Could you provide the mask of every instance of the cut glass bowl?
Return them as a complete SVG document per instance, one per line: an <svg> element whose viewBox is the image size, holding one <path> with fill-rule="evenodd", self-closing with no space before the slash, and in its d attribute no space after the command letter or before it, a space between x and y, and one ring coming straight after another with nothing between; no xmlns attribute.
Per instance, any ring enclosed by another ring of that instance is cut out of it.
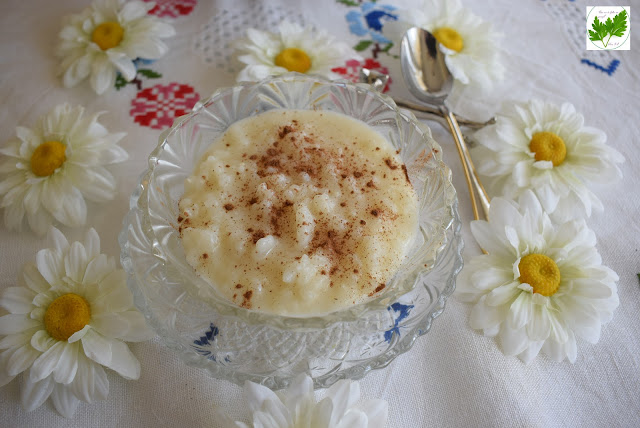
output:
<svg viewBox="0 0 640 428"><path fill-rule="evenodd" d="M442 161L440 147L432 138L429 129L408 112L400 111L391 99L364 86L341 81L330 81L293 73L256 83L248 83L216 91L209 99L198 104L191 113L177 120L172 128L163 133L131 198L130 209L119 237L122 264L128 275L128 283L134 295L136 305L165 344L176 351L188 364L208 370L211 375L241 384L247 379L275 389L286 387L297 374L308 373L317 387L326 387L343 378L359 379L372 369L384 367L398 355L409 350L416 338L428 332L432 322L444 309L445 302L455 288L455 279L462 266L462 243L455 190L451 182L451 171ZM235 121L270 110L283 108L325 110L342 113L364 122L387 138L399 150L419 200L419 232L405 262L380 295L360 304L322 316L292 317L263 313L239 307L210 293L204 295L201 291L205 283L186 262L176 224L179 200L183 194L184 182L206 149Z"/></svg>

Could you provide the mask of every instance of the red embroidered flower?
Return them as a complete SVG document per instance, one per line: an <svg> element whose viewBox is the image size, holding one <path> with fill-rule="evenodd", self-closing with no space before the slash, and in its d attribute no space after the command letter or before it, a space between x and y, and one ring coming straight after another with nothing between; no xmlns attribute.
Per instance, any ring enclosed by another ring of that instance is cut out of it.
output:
<svg viewBox="0 0 640 428"><path fill-rule="evenodd" d="M174 119L183 115L189 113L200 97L191 86L173 82L167 85L156 85L138 92L135 99L131 102L132 106L130 113L136 123L155 129L164 129L172 126Z"/></svg>
<svg viewBox="0 0 640 428"><path fill-rule="evenodd" d="M181 15L187 15L191 13L197 3L197 0L143 0L147 2L155 1L156 6L147 13L161 17L168 17L175 18Z"/></svg>
<svg viewBox="0 0 640 428"><path fill-rule="evenodd" d="M390 73L387 67L383 66L376 60L372 58L368 58L363 62L356 60L351 60L347 61L344 67L337 67L330 70L341 75L346 79L355 83L359 81L360 68L365 68L386 74ZM384 92L388 91L392 82L390 77L383 91Z"/></svg>

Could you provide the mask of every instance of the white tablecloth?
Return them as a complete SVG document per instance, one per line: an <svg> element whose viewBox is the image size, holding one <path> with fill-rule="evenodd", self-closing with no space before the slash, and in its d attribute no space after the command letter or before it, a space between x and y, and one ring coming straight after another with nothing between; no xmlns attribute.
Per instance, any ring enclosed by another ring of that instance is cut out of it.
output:
<svg viewBox="0 0 640 428"><path fill-rule="evenodd" d="M467 325L470 307L452 298L428 334L418 339L412 350L393 361L388 367L368 374L361 382L363 398L382 398L389 402L389 427L467 426L536 427L569 426L581 427L640 426L640 283L636 274L640 271L640 152L639 148L640 38L639 3L631 5L631 51L586 52L583 32L586 5L583 1L545 0L476 2L465 0L465 4L505 34L501 48L508 52L506 81L488 98L457 100L452 106L461 114L487 116L497 110L502 100L540 98L558 103L569 100L584 115L586 124L606 131L609 144L625 155L624 178L617 186L594 189L605 205L605 213L596 213L587 221L597 236L603 263L618 272L620 305L596 346L580 340L576 364L553 362L541 355L527 366L515 357L504 357L494 339L483 337ZM158 79L143 78L139 88L132 84L97 97L87 84L65 90L55 72L58 63L53 54L63 15L79 12L87 3L80 0L41 1L3 0L0 21L0 145L15 136L15 125L32 126L37 118L61 102L84 105L89 112L108 111L101 120L112 132L127 131L122 144L131 158L115 168L120 191L112 204L89 206L88 226L95 227L102 239L103 252L118 257L119 249L116 238L128 206L128 198L164 125L156 110L145 117L145 90L160 85L183 99L205 98L217 88L234 84L236 68L229 62L229 43L249 22L271 27L283 17L325 28L355 46L363 37L350 33L345 14L361 9L334 1L286 0L259 3L240 0L165 0L166 11L165 18L175 26L178 35L168 41L170 53L147 67L162 74ZM71 421L58 416L50 402L28 414L20 407L18 379L0 389L0 427L108 427L217 426L212 416L219 407L234 417L247 419L240 386L209 377L205 372L189 367L156 340L130 346L143 365L139 381L126 381L110 371L110 397L90 405L82 403ZM28 231L13 232L0 225L0 288L15 285L23 263L35 260L35 254L47 242ZM429 123L453 171L464 225L465 261L481 252L468 231L472 216L467 190L451 137L441 125ZM376 59L392 73L391 94L407 96L397 60L382 52ZM84 231L61 228L72 239L79 239ZM361 54L371 59L372 47Z"/></svg>

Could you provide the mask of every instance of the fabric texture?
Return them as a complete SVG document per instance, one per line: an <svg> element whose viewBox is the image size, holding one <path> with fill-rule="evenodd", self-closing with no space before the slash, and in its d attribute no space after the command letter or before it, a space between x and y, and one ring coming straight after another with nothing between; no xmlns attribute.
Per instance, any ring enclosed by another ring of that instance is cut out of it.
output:
<svg viewBox="0 0 640 428"><path fill-rule="evenodd" d="M618 273L620 305L595 346L579 340L576 364L554 362L541 355L527 366L515 357L504 357L495 339L483 337L467 325L471 307L452 297L426 337L418 338L413 348L383 369L371 372L361 382L362 399L380 398L389 401L389 428L442 426L549 427L640 426L640 268L640 199L638 95L640 91L640 22L637 18L640 8L630 8L631 50L588 57L574 20L587 6L583 1L533 0L516 5L509 1L478 2L467 0L462 2L504 34L501 47L505 52L506 79L490 94L480 97L462 91L452 95L449 104L459 115L486 120L506 101L539 98L557 103L569 101L585 116L585 124L604 130L611 145L624 155L623 180L618 185L593 189L605 205L605 213L594 213L587 224L595 231L603 263ZM56 72L59 61L53 56L62 16L80 11L88 4L80 0L63 0L57 2L5 0L0 23L0 90L0 145L14 136L16 125L29 126L58 103L82 104L89 113L105 111L100 121L112 132L128 132L120 144L131 156L113 169L120 189L112 203L88 206L88 227L94 227L101 237L102 253L119 256L117 237L137 179L166 124L218 88L233 85L239 67L230 55L229 43L251 25L263 30L274 27L283 17L325 29L353 46L372 40L360 54L390 71L389 95L410 98L400 73L397 46L383 53L383 38L375 26L394 13L386 8L378 21L366 21L367 6L355 2L278 0L263 2L244 0L163 0L155 11L175 27L177 35L165 41L171 50L161 59L143 66L150 71L133 82L96 97L87 82L66 90ZM20 407L20 383L17 379L0 389L0 427L166 427L175 426L216 427L215 411L222 410L235 420L247 420L249 414L242 397L242 388L184 364L175 354L156 340L130 345L143 368L139 381L127 381L109 372L110 392L107 400L80 405L73 420L62 419L49 402L29 414ZM0 225L0 288L14 286L25 262L32 261L46 242L29 231L13 232ZM463 224L466 260L481 253L468 228L472 215L468 193L453 141L447 130L434 122L426 122L443 148L445 161L451 166ZM61 228L70 241L80 239L85 230ZM421 1L377 2L397 7L417 7ZM375 38L365 32L367 22ZM567 12L567 3L578 8Z"/></svg>

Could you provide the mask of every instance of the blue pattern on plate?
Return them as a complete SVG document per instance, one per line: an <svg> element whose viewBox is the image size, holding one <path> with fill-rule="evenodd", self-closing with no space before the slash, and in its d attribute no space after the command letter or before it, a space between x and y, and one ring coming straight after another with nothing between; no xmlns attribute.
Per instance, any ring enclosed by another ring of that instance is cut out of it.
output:
<svg viewBox="0 0 640 428"><path fill-rule="evenodd" d="M219 333L219 328L212 323L211 323L209 329L205 332L204 336L202 336L198 339L194 341L194 346L193 347L198 354L205 356L209 359L213 361L217 361L216 356L208 349L204 349L203 347L211 346L214 342ZM224 358L224 362L231 362L228 356Z"/></svg>
<svg viewBox="0 0 640 428"><path fill-rule="evenodd" d="M384 333L384 338L386 342L390 342L392 338L394 333L400 335L400 331L398 326L400 322L404 320L409 314L414 305L404 305L398 302L396 302L387 308L388 310L398 314L394 321L394 327Z"/></svg>

